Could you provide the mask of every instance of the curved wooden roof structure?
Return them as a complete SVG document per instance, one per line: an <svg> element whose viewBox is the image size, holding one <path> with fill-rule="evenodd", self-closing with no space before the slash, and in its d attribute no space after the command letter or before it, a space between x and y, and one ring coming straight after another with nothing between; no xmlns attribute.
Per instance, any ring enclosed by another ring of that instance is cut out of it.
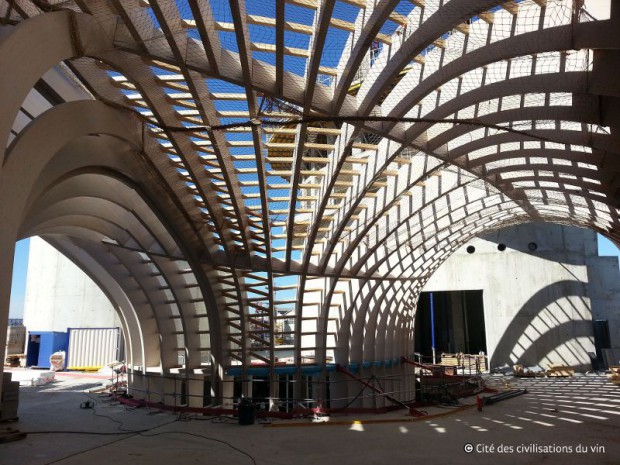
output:
<svg viewBox="0 0 620 465"><path fill-rule="evenodd" d="M620 8L612 1L610 19L595 20L578 0L337 0L175 0L0 0L0 145L5 147L0 170L1 259L3 275L10 275L15 240L40 234L80 265L104 290L121 313L129 343L128 362L135 370L175 373L186 370L222 379L232 366L246 372L253 364L302 366L306 363L388 363L412 352L413 313L424 282L453 251L481 232L529 221L548 221L592 228L619 242L620 158L617 70L620 63ZM67 99L48 77L55 66L81 96ZM35 92L48 103L37 115L25 110L24 101ZM0 307L7 313L9 292L4 278L0 294Z"/></svg>

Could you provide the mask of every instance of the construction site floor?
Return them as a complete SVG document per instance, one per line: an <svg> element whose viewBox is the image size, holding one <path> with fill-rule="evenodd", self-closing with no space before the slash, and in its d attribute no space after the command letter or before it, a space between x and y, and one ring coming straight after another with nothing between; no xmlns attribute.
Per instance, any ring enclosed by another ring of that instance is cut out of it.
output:
<svg viewBox="0 0 620 465"><path fill-rule="evenodd" d="M526 387L527 394L484 407L481 412L474 406L457 409L446 407L428 408L429 417L417 419L399 411L378 415L354 415L331 417L329 423L313 423L310 419L288 420L272 420L270 424L239 425L233 418L184 418L150 409L127 410L123 405L108 402L97 394L86 395L83 391L99 384L100 380L87 377L59 375L55 381L43 386L21 387L18 422L0 424L1 429L12 428L29 434L25 439L0 444L0 465L41 465L46 464L87 465L254 464L395 464L399 463L478 464L496 464L500 461L512 464L620 464L620 386L610 384L605 376L584 376L569 378L516 379L511 377L490 377L489 383L498 387ZM94 409L79 408L88 400L94 401ZM475 398L464 399L462 404L475 404Z"/></svg>

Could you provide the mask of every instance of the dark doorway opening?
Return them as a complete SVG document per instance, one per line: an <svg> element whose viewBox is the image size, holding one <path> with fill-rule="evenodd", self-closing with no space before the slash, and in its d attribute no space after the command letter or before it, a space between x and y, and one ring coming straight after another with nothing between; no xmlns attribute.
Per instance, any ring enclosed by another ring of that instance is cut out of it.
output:
<svg viewBox="0 0 620 465"><path fill-rule="evenodd" d="M594 370L604 369L607 368L604 356L604 349L608 349L611 348L609 325L608 320L596 319L598 320L593 320L593 325L594 341L596 353L595 352L596 357L592 361Z"/></svg>
<svg viewBox="0 0 620 465"><path fill-rule="evenodd" d="M34 366L38 365L39 355L40 354L41 336L39 335L34 335L30 334L27 347L27 355L26 366Z"/></svg>
<svg viewBox="0 0 620 465"><path fill-rule="evenodd" d="M429 361L432 356L433 341L438 360L441 353L456 353L477 354L481 352L487 353L484 313L482 290L468 290L466 291L453 291L423 292L419 298L415 320L415 351L423 356L425 361Z"/></svg>
<svg viewBox="0 0 620 465"><path fill-rule="evenodd" d="M258 376L254 375L252 379L252 398L254 402L267 402L268 405L270 390L270 384L268 376Z"/></svg>

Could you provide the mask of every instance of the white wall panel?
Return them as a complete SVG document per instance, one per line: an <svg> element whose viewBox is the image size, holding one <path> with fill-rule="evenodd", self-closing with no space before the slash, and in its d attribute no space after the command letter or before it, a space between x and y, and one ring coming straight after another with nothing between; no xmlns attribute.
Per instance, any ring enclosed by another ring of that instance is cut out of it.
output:
<svg viewBox="0 0 620 465"><path fill-rule="evenodd" d="M89 367L101 367L117 360L119 353L118 349L121 341L120 336L120 328L71 328L69 332L69 345L67 361L67 369Z"/></svg>

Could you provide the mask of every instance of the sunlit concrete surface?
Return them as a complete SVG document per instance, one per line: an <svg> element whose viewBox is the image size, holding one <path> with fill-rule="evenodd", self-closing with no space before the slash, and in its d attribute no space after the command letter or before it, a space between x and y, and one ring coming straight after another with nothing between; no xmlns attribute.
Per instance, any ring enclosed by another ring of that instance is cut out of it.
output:
<svg viewBox="0 0 620 465"><path fill-rule="evenodd" d="M106 402L97 395L95 409L80 409L80 403L90 399L83 391L96 384L91 378L63 378L44 387L21 388L20 422L7 425L25 431L62 431L118 433L122 430L149 430L139 434L115 435L65 434L29 434L25 440L0 445L0 465L86 464L124 464L141 465L206 463L229 464L311 464L348 464L429 463L455 464L538 463L617 464L620 447L617 434L620 418L619 387L611 384L603 376L583 376L570 379L552 379L516 380L510 377L494 377L488 383L496 386L527 387L528 394L485 407L481 413L474 407L439 417L417 421L401 412L371 416L344 416L335 418L339 425L313 424L309 418L292 421L276 420L268 425L239 426L235 419L193 419L178 422L174 415L145 409L127 410L123 406ZM528 453L521 449L570 447L573 453ZM445 413L450 408L433 408L429 413ZM470 443L475 450L468 454L464 449ZM161 447L164 437L166 446Z"/></svg>
<svg viewBox="0 0 620 465"><path fill-rule="evenodd" d="M11 380L19 382L21 386L40 386L48 383L54 381L56 373L49 370L39 370L23 368L12 368L4 370L11 373Z"/></svg>

